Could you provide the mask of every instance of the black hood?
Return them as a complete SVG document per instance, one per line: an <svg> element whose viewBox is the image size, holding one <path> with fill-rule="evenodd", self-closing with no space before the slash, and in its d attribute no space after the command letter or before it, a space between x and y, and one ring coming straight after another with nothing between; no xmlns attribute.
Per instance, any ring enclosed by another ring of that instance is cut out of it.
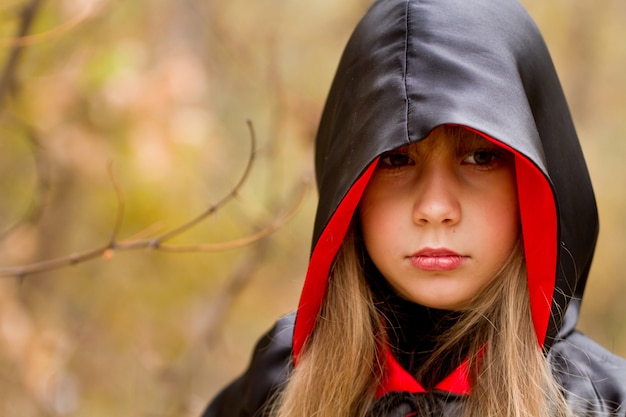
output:
<svg viewBox="0 0 626 417"><path fill-rule="evenodd" d="M324 109L316 141L316 170L320 196L314 231L312 255L299 307L294 338L295 358L314 326L325 290L329 269L378 157L384 152L422 140L436 127L442 125L462 125L496 142L515 153L521 217L534 323L540 344L548 350L557 335L573 330L595 246L598 225L596 205L587 169L564 95L546 46L535 24L516 0L380 0L375 2L355 30L343 54Z"/></svg>

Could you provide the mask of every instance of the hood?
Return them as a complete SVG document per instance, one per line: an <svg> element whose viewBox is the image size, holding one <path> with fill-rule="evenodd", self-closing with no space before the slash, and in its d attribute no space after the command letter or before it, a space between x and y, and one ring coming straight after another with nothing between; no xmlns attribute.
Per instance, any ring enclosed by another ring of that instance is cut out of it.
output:
<svg viewBox="0 0 626 417"><path fill-rule="evenodd" d="M323 300L330 268L380 154L424 139L435 127L448 124L464 126L512 151L515 157L519 201L533 320L539 344L547 351L557 336L571 331L576 324L578 312L594 250L598 228L597 209L587 169L562 89L546 46L535 24L521 5L515 0L380 0L375 2L356 28L344 51L324 109L316 140L316 172L320 198L315 222L311 258L299 305L294 334L294 356L295 360L314 326ZM414 385L401 369L397 369L396 388ZM467 387L455 388L454 376L442 390L465 392ZM394 383L390 381L385 391L392 390ZM390 358L392 368L398 364Z"/></svg>

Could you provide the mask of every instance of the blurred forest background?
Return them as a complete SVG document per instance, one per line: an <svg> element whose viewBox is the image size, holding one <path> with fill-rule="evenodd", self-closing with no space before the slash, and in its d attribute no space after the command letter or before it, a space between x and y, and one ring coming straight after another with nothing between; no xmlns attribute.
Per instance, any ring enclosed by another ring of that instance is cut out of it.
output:
<svg viewBox="0 0 626 417"><path fill-rule="evenodd" d="M11 273L10 267L61 257L72 263L72 256L95 248L96 257L74 265L19 277L0 277L0 416L197 416L216 392L245 368L255 339L279 316L295 308L307 261L316 197L314 186L298 197L312 176L312 145L321 109L343 46L371 0L262 0L1 0L0 13L0 272ZM617 354L626 355L626 281L622 263L626 254L626 116L626 2L616 0L556 0L524 0L545 36L562 80L587 157L600 208L601 234L583 308L580 328ZM165 243L180 244L217 244L278 230L250 245L215 252L204 246L173 254L148 245L135 250L103 250L108 242L149 242L215 206L219 206L203 221ZM240 189L236 188L252 151L247 119L253 123L258 143L250 172Z"/></svg>

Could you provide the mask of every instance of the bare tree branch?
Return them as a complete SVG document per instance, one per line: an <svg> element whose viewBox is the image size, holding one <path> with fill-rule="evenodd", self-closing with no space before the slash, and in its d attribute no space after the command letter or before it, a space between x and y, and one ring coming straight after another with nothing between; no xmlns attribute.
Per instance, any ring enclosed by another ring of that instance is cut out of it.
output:
<svg viewBox="0 0 626 417"><path fill-rule="evenodd" d="M243 173L239 180L232 190L219 201L205 210L205 211L195 218L186 223L179 226L170 231L163 234L156 238L152 242L151 247L157 248L165 241L177 236L201 222L210 215L214 214L217 209L236 196L248 177L256 156L256 137L253 125L248 119L247 123L250 135L251 145L251 150L247 164Z"/></svg>
<svg viewBox="0 0 626 417"><path fill-rule="evenodd" d="M274 222L251 235L235 240L211 244L187 245L160 245L158 249L168 252L213 252L236 248L249 245L258 241L272 234L281 228L295 213L302 203L308 189L309 184L306 180L299 185L298 195L295 201L287 212L274 220Z"/></svg>
<svg viewBox="0 0 626 417"><path fill-rule="evenodd" d="M269 224L250 236L230 241L212 244L186 245L167 245L162 242L180 235L200 223L238 195L238 193L248 178L256 156L256 140L252 123L248 122L251 144L251 149L249 158L243 173L233 188L223 197L199 215L185 223L152 239L132 240L117 240L123 219L125 206L123 195L110 164L109 172L118 201L118 208L111 237L107 243L93 249L54 259L32 263L27 265L8 267L0 267L0 277L16 277L20 278L37 273L73 265L100 257L110 259L115 251L123 251L143 249L153 249L170 252L212 252L241 247L257 242L278 230L296 211L302 202L308 186L308 182L303 182L300 188L299 196L289 210Z"/></svg>

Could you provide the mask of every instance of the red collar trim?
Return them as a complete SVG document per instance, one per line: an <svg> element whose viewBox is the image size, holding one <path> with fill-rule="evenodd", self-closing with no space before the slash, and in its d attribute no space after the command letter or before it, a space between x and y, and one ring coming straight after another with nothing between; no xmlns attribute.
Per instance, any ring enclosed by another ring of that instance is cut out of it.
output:
<svg viewBox="0 0 626 417"><path fill-rule="evenodd" d="M377 390L376 395L377 398L387 393L395 391L403 391L413 393L424 393L429 392L420 384L400 365L391 353L388 347L385 352L386 358L386 365L385 374ZM444 391L453 394L466 395L470 393L469 370L468 360L466 360L443 380L436 385L433 390Z"/></svg>
<svg viewBox="0 0 626 417"><path fill-rule="evenodd" d="M390 351L388 347L385 350L385 373L376 393L377 398L389 392L398 391L405 391L413 393L423 393L427 392L397 361Z"/></svg>

